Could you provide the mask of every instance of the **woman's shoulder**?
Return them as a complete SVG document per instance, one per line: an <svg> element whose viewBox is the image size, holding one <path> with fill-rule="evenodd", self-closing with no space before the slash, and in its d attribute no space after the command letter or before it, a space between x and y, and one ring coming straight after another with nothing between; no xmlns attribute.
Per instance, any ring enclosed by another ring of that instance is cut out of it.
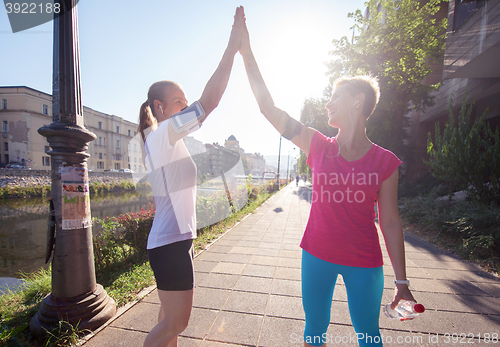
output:
<svg viewBox="0 0 500 347"><path fill-rule="evenodd" d="M399 166L402 162L402 161L395 153L390 150L374 143L373 146L373 151L374 149L373 156L375 157L377 161L383 164L392 166L394 165Z"/></svg>
<svg viewBox="0 0 500 347"><path fill-rule="evenodd" d="M385 156L394 157L399 159L392 151L381 146L375 143L373 143L374 150L378 155Z"/></svg>

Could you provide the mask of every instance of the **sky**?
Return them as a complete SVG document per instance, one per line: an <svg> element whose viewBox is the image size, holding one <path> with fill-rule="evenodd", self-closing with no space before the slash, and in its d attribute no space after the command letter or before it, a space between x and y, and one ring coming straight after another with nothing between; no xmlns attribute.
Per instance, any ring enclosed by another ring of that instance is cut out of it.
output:
<svg viewBox="0 0 500 347"><path fill-rule="evenodd" d="M138 122L139 107L146 99L149 86L159 80L174 80L182 86L190 103L199 98L207 82L215 70L227 45L236 7L244 5L253 52L276 105L298 120L305 98L319 98L328 84L325 62L332 60L329 51L333 49L332 40L352 35L353 20L346 17L348 13L363 8L365 0L239 0L187 0L183 1L151 0L140 2L112 0L81 0L78 4L78 11L82 99L84 105L98 111L118 116L133 122ZM235 58L232 73L225 93L219 105L210 115L201 129L193 134L195 138L205 143L223 143L230 135L234 135L245 152L266 155L278 155L280 135L260 112L249 85L240 53ZM13 34L5 11L0 10L0 86L23 85L52 94L52 60L53 22ZM282 139L281 155L297 156L299 152L291 142Z"/></svg>

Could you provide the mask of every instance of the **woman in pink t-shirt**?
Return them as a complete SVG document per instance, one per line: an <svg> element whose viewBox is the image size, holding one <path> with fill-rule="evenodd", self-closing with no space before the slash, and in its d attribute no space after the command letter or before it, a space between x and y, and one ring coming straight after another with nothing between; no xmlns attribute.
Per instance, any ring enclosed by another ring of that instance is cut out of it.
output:
<svg viewBox="0 0 500 347"><path fill-rule="evenodd" d="M366 135L365 123L373 112L379 99L379 88L375 79L363 76L340 79L334 83L333 95L327 104L329 125L340 130L335 138L329 138L291 118L287 113L276 107L261 75L250 47L248 32L245 25L240 49L252 90L263 114L281 134L299 147L307 155L307 162L311 168L313 187L310 216L301 244L303 249L302 262L302 293L306 322L304 334L304 346L322 346L326 341L325 334L329 325L332 298L337 276L342 275L346 288L351 319L361 346L382 345L379 327L379 318L384 281L382 266L382 257L376 225L374 207L377 202L379 222L394 271L396 289L392 307L396 306L401 299L415 301L408 287L405 265L404 237L397 204L398 168L401 162L393 153L374 144Z"/></svg>

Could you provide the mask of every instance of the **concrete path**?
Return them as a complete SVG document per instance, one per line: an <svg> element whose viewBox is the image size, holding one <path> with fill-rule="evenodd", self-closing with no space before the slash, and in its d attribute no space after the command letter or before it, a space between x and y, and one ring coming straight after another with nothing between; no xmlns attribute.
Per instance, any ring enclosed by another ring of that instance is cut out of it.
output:
<svg viewBox="0 0 500 347"><path fill-rule="evenodd" d="M304 327L304 313L302 308L300 278L301 251L299 244L309 215L311 186L302 184L297 187L292 183L241 222L195 259L196 283L193 311L189 326L179 339L179 346L227 347L234 346L302 346L302 335ZM470 344L500 346L500 280L477 268L412 236L406 235L407 270L415 298L426 306L426 312L414 320L403 322L391 320L381 313L380 322L384 345L419 346L442 346ZM156 324L160 304L155 290L139 302L108 324L86 343L84 347L141 346L149 330ZM332 304L331 322L327 337L330 345L357 346L348 311L346 292L340 276ZM383 244L385 287L382 305L390 302L393 295L393 271Z"/></svg>

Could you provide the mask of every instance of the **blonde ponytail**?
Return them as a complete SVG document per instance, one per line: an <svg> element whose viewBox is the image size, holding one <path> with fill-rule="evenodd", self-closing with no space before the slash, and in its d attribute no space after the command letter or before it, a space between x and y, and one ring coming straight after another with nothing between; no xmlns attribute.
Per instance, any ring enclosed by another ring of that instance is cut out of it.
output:
<svg viewBox="0 0 500 347"><path fill-rule="evenodd" d="M142 136L142 140L145 141L145 136L146 138L144 131L149 128L155 127L157 123L156 119L153 115L150 107L148 101L146 101L141 105L140 109L139 118L139 122L138 131L141 135ZM150 129L153 130L155 129Z"/></svg>
<svg viewBox="0 0 500 347"><path fill-rule="evenodd" d="M173 86L179 88L181 87L176 82L170 81L160 81L155 83L149 88L147 101L142 104L140 108L138 132L141 134L143 141L145 141L146 135L145 130L153 131L157 128L158 121L153 112L152 107L154 107L154 101L158 100L163 102L166 99L168 88Z"/></svg>

